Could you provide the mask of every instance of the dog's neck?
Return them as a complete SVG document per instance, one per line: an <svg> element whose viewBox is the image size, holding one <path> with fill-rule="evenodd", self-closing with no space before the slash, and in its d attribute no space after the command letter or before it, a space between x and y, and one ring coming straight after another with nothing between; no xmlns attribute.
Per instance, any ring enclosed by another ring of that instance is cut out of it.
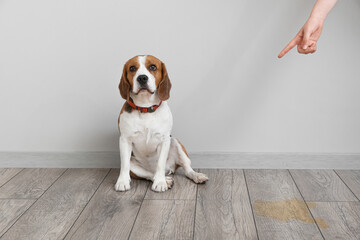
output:
<svg viewBox="0 0 360 240"><path fill-rule="evenodd" d="M133 93L130 93L130 97L131 97L135 105L141 107L146 107L144 108L150 107L154 105L158 105L161 101L156 92L153 94L150 93L146 91L143 91L137 94L137 95Z"/></svg>

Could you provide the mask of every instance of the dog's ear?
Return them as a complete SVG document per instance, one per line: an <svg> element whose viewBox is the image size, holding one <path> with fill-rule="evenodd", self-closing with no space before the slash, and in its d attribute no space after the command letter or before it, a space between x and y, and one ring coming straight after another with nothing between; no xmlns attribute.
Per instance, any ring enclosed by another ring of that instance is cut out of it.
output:
<svg viewBox="0 0 360 240"><path fill-rule="evenodd" d="M162 69L162 78L159 84L158 89L158 95L161 100L164 101L168 99L169 99L170 95L171 83L169 78L168 75L165 64L163 63L161 63Z"/></svg>
<svg viewBox="0 0 360 240"><path fill-rule="evenodd" d="M130 94L130 84L127 78L127 68L126 63L123 68L123 71L122 76L120 80L119 86L119 90L122 97L123 98L126 100L129 100Z"/></svg>

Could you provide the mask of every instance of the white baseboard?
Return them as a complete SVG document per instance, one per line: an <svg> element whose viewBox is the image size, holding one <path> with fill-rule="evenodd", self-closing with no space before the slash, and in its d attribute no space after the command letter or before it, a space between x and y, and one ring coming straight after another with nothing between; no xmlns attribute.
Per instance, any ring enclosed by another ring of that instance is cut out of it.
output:
<svg viewBox="0 0 360 240"><path fill-rule="evenodd" d="M360 153L343 154L327 153L320 154L316 153L192 153L190 156L193 168L229 168L252 169L360 169ZM120 164L118 152L0 152L0 168L119 168Z"/></svg>

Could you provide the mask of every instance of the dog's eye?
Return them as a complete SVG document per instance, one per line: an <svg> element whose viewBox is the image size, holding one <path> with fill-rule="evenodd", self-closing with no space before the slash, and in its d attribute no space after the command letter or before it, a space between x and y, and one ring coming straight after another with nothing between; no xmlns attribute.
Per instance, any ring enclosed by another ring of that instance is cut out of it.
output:
<svg viewBox="0 0 360 240"><path fill-rule="evenodd" d="M136 67L134 66L130 66L129 71L131 72L135 72L136 71Z"/></svg>
<svg viewBox="0 0 360 240"><path fill-rule="evenodd" d="M158 70L157 69L157 67L153 64L152 63L149 67L149 70L154 71Z"/></svg>

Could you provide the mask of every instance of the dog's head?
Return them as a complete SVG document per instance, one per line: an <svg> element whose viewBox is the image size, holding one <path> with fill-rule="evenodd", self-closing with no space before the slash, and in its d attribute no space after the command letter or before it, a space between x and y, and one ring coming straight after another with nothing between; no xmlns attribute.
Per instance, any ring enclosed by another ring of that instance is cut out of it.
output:
<svg viewBox="0 0 360 240"><path fill-rule="evenodd" d="M124 66L122 75L119 86L120 94L125 100L129 100L131 93L135 95L146 92L149 94L157 94L161 101L167 100L170 96L171 83L164 63L155 57L150 55L142 55L140 56L136 56L128 60Z"/></svg>

